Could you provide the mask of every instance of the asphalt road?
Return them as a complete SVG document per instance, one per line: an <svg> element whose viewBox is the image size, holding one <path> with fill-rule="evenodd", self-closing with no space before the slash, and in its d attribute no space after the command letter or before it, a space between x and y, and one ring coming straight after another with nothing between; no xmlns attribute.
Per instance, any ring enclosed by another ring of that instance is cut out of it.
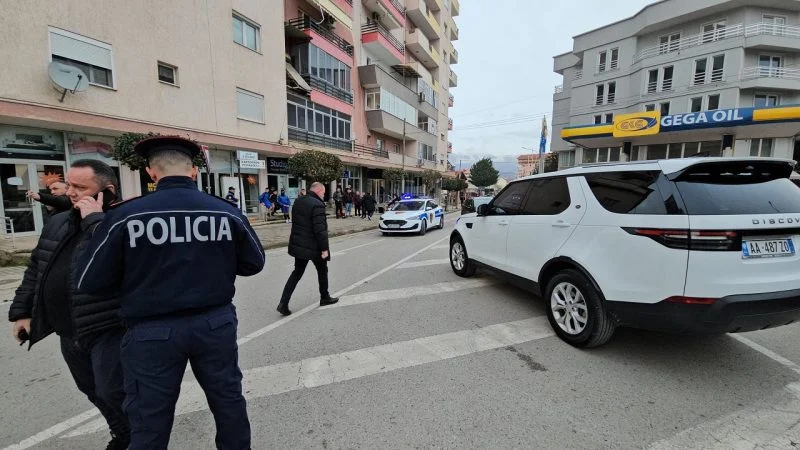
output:
<svg viewBox="0 0 800 450"><path fill-rule="evenodd" d="M253 448L668 448L793 448L800 439L800 348L796 345L800 331L797 325L739 336L683 337L620 329L609 344L593 350L575 350L552 335L541 300L484 274L467 280L454 276L447 262L448 225L444 231L432 230L425 236L384 237L374 231L332 239L331 292L342 297L339 305L319 308L315 271L309 267L290 304L294 314L284 319L274 310L293 262L283 249L269 251L267 269L258 276L239 280L236 300L240 321L240 357L253 432ZM104 423L74 386L52 336L27 353L9 338L0 340L0 448L103 449L108 438ZM170 449L212 449L215 425L201 393L188 372L179 403Z"/></svg>

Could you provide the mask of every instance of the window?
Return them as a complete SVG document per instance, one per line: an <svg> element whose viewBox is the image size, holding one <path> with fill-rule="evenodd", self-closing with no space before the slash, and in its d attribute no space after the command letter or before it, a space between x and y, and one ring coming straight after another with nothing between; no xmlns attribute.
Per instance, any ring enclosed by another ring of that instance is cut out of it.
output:
<svg viewBox="0 0 800 450"><path fill-rule="evenodd" d="M421 159L429 161L435 161L435 153L432 146L422 143L418 143L418 159Z"/></svg>
<svg viewBox="0 0 800 450"><path fill-rule="evenodd" d="M695 61L695 67L693 81L693 85L701 85L705 83L706 75L707 58L702 58Z"/></svg>
<svg viewBox="0 0 800 450"><path fill-rule="evenodd" d="M655 111L655 104L646 104L645 107L645 111L649 112L651 111Z"/></svg>
<svg viewBox="0 0 800 450"><path fill-rule="evenodd" d="M725 29L726 27L725 20L721 20L716 22L710 23L703 26L702 41L704 43L706 43L725 38Z"/></svg>
<svg viewBox="0 0 800 450"><path fill-rule="evenodd" d="M376 139L376 145L375 147L378 152L382 152L384 148L384 140L380 139Z"/></svg>
<svg viewBox="0 0 800 450"><path fill-rule="evenodd" d="M159 62L157 66L158 70L158 77L159 81L177 86L177 68L174 66Z"/></svg>
<svg viewBox="0 0 800 450"><path fill-rule="evenodd" d="M698 112L702 111L702 107L703 99L702 97L695 97L690 100L690 112L695 113L693 112Z"/></svg>
<svg viewBox="0 0 800 450"><path fill-rule="evenodd" d="M598 150L596 149L584 148L582 154L582 163L587 164L592 164L597 162L597 154Z"/></svg>
<svg viewBox="0 0 800 450"><path fill-rule="evenodd" d="M264 118L265 114L264 107L264 98L262 95L239 88L236 89L237 107L237 117L241 119L264 123Z"/></svg>
<svg viewBox="0 0 800 450"><path fill-rule="evenodd" d="M615 48L611 50L610 65L610 69L613 70L618 68L619 52L619 48Z"/></svg>
<svg viewBox="0 0 800 450"><path fill-rule="evenodd" d="M752 139L750 149L750 156L755 157L771 157L772 155L774 143L774 139L770 138L763 138L759 139Z"/></svg>
<svg viewBox="0 0 800 450"><path fill-rule="evenodd" d="M598 73L606 72L607 54L606 50L599 53Z"/></svg>
<svg viewBox="0 0 800 450"><path fill-rule="evenodd" d="M444 143L445 139L445 135L442 133L440 134L441 138L440 136L441 141L443 141Z"/></svg>
<svg viewBox="0 0 800 450"><path fill-rule="evenodd" d="M232 18L233 39L236 43L244 46L254 51L259 51L260 45L260 30L259 26L239 16L234 14Z"/></svg>
<svg viewBox="0 0 800 450"><path fill-rule="evenodd" d="M613 113L609 113L605 115L605 123L608 124L612 124L613 122Z"/></svg>
<svg viewBox="0 0 800 450"><path fill-rule="evenodd" d="M596 86L596 105L601 105L603 104L604 96L604 92L605 86L601 84Z"/></svg>
<svg viewBox="0 0 800 450"><path fill-rule="evenodd" d="M719 109L720 101L720 96L719 94L716 94L708 96L707 109L710 110L715 110Z"/></svg>
<svg viewBox="0 0 800 450"><path fill-rule="evenodd" d="M394 144L393 145L393 152L396 153L401 153L400 146L401 145L396 143Z"/></svg>
<svg viewBox="0 0 800 450"><path fill-rule="evenodd" d="M663 69L662 86L662 91L668 91L672 90L673 85L673 81L674 67L672 66L668 66Z"/></svg>
<svg viewBox="0 0 800 450"><path fill-rule="evenodd" d="M608 86L607 103L613 104L615 102L616 82L611 82L607 84L609 85Z"/></svg>
<svg viewBox="0 0 800 450"><path fill-rule="evenodd" d="M659 54L662 54L678 50L680 46L681 33L674 33L672 34L659 37Z"/></svg>
<svg viewBox="0 0 800 450"><path fill-rule="evenodd" d="M585 176L588 184L593 194L603 208L610 212L617 214L658 215L667 215L665 202L657 186L661 173L657 171L627 171L625 172L609 172L594 174L589 174Z"/></svg>
<svg viewBox="0 0 800 450"><path fill-rule="evenodd" d="M112 47L107 44L57 28L49 28L49 34L52 60L80 69L87 77L91 84L113 88L113 70Z"/></svg>
<svg viewBox="0 0 800 450"><path fill-rule="evenodd" d="M660 103L660 112L662 117L670 114L670 102L664 102Z"/></svg>
<svg viewBox="0 0 800 450"><path fill-rule="evenodd" d="M782 73L783 62L782 57L777 56L765 55L761 55L759 58L759 75L763 77L780 77Z"/></svg>
<svg viewBox="0 0 800 450"><path fill-rule="evenodd" d="M648 94L657 92L659 74L657 69L648 71L648 77L647 92Z"/></svg>
<svg viewBox="0 0 800 450"><path fill-rule="evenodd" d="M713 57L712 61L711 82L719 82L723 80L724 66L724 55L717 55Z"/></svg>
<svg viewBox="0 0 800 450"><path fill-rule="evenodd" d="M765 14L762 18L762 25L763 29L766 33L774 35L781 35L785 34L786 28L786 17L782 16L769 15Z"/></svg>
<svg viewBox="0 0 800 450"><path fill-rule="evenodd" d="M620 161L620 154L621 150L618 146L614 148L610 148L609 151L609 161L612 162Z"/></svg>
<svg viewBox="0 0 800 450"><path fill-rule="evenodd" d="M594 123L595 125L599 125L603 123L602 120L602 115L595 115L594 118Z"/></svg>
<svg viewBox="0 0 800 450"><path fill-rule="evenodd" d="M305 131L309 133L324 136L335 139L339 141L347 141L347 145L350 145L351 132L351 117L345 114L312 102L304 98L289 94L288 96L287 109L288 117L287 122L290 128L290 137L292 128Z"/></svg>
<svg viewBox="0 0 800 450"><path fill-rule="evenodd" d="M647 149L647 160L662 160L667 158L667 144L655 144L653 145L649 145Z"/></svg>
<svg viewBox="0 0 800 450"><path fill-rule="evenodd" d="M675 183L683 198L687 213L693 215L743 215L748 217L779 212L786 214L800 214L800 198L797 194L797 187L788 178L777 177L770 165L765 165L757 174L741 165L730 170L730 165L720 165L719 169L712 167L704 173L693 176L687 180L681 179Z"/></svg>
<svg viewBox="0 0 800 450"><path fill-rule="evenodd" d="M418 125L418 110L414 107L410 105L383 88L366 93L366 110L382 110L410 124Z"/></svg>
<svg viewBox="0 0 800 450"><path fill-rule="evenodd" d="M519 214L521 209L523 200L528 189L530 181L525 181L521 182L515 182L510 184L498 194L498 195L492 202L493 213L500 215L514 215Z"/></svg>
<svg viewBox="0 0 800 450"><path fill-rule="evenodd" d="M559 157L559 167L564 168L571 167L575 165L575 151L573 150L571 151L563 151L558 153Z"/></svg>
<svg viewBox="0 0 800 450"><path fill-rule="evenodd" d="M683 148L683 144L668 144L667 159L677 159L682 157Z"/></svg>
<svg viewBox="0 0 800 450"><path fill-rule="evenodd" d="M568 185L566 179L562 177L554 178L530 180L530 186L521 214L530 215L557 215L567 210L571 202Z"/></svg>
<svg viewBox="0 0 800 450"><path fill-rule="evenodd" d="M760 94L756 94L754 97L754 106L759 107L778 106L780 103L778 95Z"/></svg>
<svg viewBox="0 0 800 450"><path fill-rule="evenodd" d="M608 70L614 70L618 68L619 51L618 47L607 51L606 50L599 52L598 59L598 68L597 72L602 73Z"/></svg>

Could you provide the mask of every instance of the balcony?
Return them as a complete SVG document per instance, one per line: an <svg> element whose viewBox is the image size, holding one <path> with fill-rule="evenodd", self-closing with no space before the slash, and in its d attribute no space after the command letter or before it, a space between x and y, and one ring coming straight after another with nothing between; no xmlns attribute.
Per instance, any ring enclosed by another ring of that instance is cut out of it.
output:
<svg viewBox="0 0 800 450"><path fill-rule="evenodd" d="M453 107L454 105L454 96L451 94L450 93L448 100L448 107Z"/></svg>
<svg viewBox="0 0 800 450"><path fill-rule="evenodd" d="M459 39L459 29L456 23L451 19L450 21L449 32L449 38L451 41L455 41Z"/></svg>
<svg viewBox="0 0 800 450"><path fill-rule="evenodd" d="M797 48L800 44L800 26L796 26L778 25L766 23L760 23L756 24L745 26L746 47L764 50L783 51L787 51L796 52Z"/></svg>
<svg viewBox="0 0 800 450"><path fill-rule="evenodd" d="M439 65L439 56L437 51L434 55L435 50L431 46L429 41L425 35L420 29L416 29L413 33L407 31L406 44L406 48L429 70L437 68Z"/></svg>
<svg viewBox="0 0 800 450"><path fill-rule="evenodd" d="M362 25L362 43L366 48L372 52L381 60L390 66L400 64L405 61L405 54L403 44L391 34L391 32L378 22L373 22Z"/></svg>
<svg viewBox="0 0 800 450"><path fill-rule="evenodd" d="M773 67L758 66L743 68L741 75L741 89L757 89L778 90L791 91L800 90L800 68L790 67Z"/></svg>
<svg viewBox="0 0 800 450"><path fill-rule="evenodd" d="M454 88L452 87L457 87L457 83L458 79L457 75L454 71L450 70L449 79L449 87Z"/></svg>
<svg viewBox="0 0 800 450"><path fill-rule="evenodd" d="M450 58L449 64L454 64L458 63L458 51L454 48L456 47L451 47Z"/></svg>
<svg viewBox="0 0 800 450"><path fill-rule="evenodd" d="M301 18L293 19L286 23L286 27L301 31L313 40L317 36L327 41L351 57L353 56L353 45L340 37L324 25L320 25L313 21L310 17L306 16Z"/></svg>
<svg viewBox="0 0 800 450"><path fill-rule="evenodd" d="M441 33L441 28L431 12L426 5L425 0L406 0L407 17L411 19L415 26L423 31L429 40L435 40L440 39Z"/></svg>
<svg viewBox="0 0 800 450"><path fill-rule="evenodd" d="M442 8L441 0L426 0L426 2L430 10L435 11L440 11Z"/></svg>
<svg viewBox="0 0 800 450"><path fill-rule="evenodd" d="M554 89L554 94L558 94L562 93L564 89L563 90L563 85L556 85Z"/></svg>
<svg viewBox="0 0 800 450"><path fill-rule="evenodd" d="M313 89L340 100L350 105L353 105L353 92L339 88L317 77L308 74L304 74L303 77Z"/></svg>
<svg viewBox="0 0 800 450"><path fill-rule="evenodd" d="M460 13L460 4L458 0L451 0L451 16L454 17L458 16Z"/></svg>
<svg viewBox="0 0 800 450"><path fill-rule="evenodd" d="M453 120L454 119L450 118L448 120L448 130L452 131L453 129Z"/></svg>
<svg viewBox="0 0 800 450"><path fill-rule="evenodd" d="M452 142L449 142L448 140L447 150L447 154L452 153L453 147Z"/></svg>
<svg viewBox="0 0 800 450"><path fill-rule="evenodd" d="M411 141L415 141L425 133L420 130L414 125L403 120L383 110L368 110L365 114L367 122L367 128L372 131L378 133L400 140Z"/></svg>
<svg viewBox="0 0 800 450"><path fill-rule="evenodd" d="M438 95L432 95L429 91L423 100L419 93L425 90L420 84L420 78L417 78L417 89L409 88L408 81L401 78L399 73L389 72L377 65L372 64L358 67L358 75L361 86L366 89L371 90L382 88L401 100L413 106L426 115L434 117L438 114L435 103L438 99Z"/></svg>
<svg viewBox="0 0 800 450"><path fill-rule="evenodd" d="M288 139L291 141L315 147L324 147L347 151L352 151L352 144L350 141L337 139L322 135L311 133L305 130L289 127L288 130Z"/></svg>
<svg viewBox="0 0 800 450"><path fill-rule="evenodd" d="M388 29L394 29L404 27L406 22L405 17L405 8L396 0L364 0L363 5L369 11L378 14L380 22Z"/></svg>
<svg viewBox="0 0 800 450"><path fill-rule="evenodd" d="M736 24L727 27L689 36L663 43L652 47L646 48L635 54L633 60L634 64L645 59L674 52L679 51L709 43L727 39L735 38L744 36L745 27L741 24Z"/></svg>
<svg viewBox="0 0 800 450"><path fill-rule="evenodd" d="M353 150L355 154L361 155L365 155L375 157L384 158L389 159L389 151L382 148L376 148L357 144L353 144Z"/></svg>

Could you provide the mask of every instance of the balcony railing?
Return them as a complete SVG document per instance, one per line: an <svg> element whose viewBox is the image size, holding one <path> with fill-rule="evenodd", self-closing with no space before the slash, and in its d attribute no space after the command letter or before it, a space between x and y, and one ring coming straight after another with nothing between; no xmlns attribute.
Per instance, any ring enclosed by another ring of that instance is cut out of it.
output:
<svg viewBox="0 0 800 450"><path fill-rule="evenodd" d="M448 105L449 107L453 107L454 105L454 96L451 94L448 99Z"/></svg>
<svg viewBox="0 0 800 450"><path fill-rule="evenodd" d="M289 127L288 130L288 137L290 141L297 142L313 146L330 148L347 151L352 151L352 142L350 141L337 139L326 136L311 133L305 130Z"/></svg>
<svg viewBox="0 0 800 450"><path fill-rule="evenodd" d="M650 94L655 93L657 92L658 82L656 81L652 81L654 82L649 82L647 86L647 93Z"/></svg>
<svg viewBox="0 0 800 450"><path fill-rule="evenodd" d="M644 59L685 49L720 40L744 36L744 27L742 23L733 25L694 35L689 36L663 43L653 47L646 48L642 50L634 55L633 62L636 63Z"/></svg>
<svg viewBox="0 0 800 450"><path fill-rule="evenodd" d="M337 87L330 84L326 81L308 74L304 74L303 77L309 84L314 89L341 100L349 104L353 105L353 93Z"/></svg>
<svg viewBox="0 0 800 450"><path fill-rule="evenodd" d="M769 67L757 66L755 67L748 67L742 70L741 79L770 78L778 78L785 79L800 80L800 68L788 67Z"/></svg>
<svg viewBox="0 0 800 450"><path fill-rule="evenodd" d="M453 119L451 118L449 119L448 120L448 130L453 130Z"/></svg>
<svg viewBox="0 0 800 450"><path fill-rule="evenodd" d="M363 145L357 144L353 144L353 151L356 153L379 157L384 158L389 158L389 154L388 150L384 149L380 149Z"/></svg>
<svg viewBox="0 0 800 450"><path fill-rule="evenodd" d="M759 35L767 35L782 36L800 39L800 26L794 26L780 25L764 23L755 24L746 26L745 31L745 36L748 37Z"/></svg>
<svg viewBox="0 0 800 450"><path fill-rule="evenodd" d="M554 94L558 94L562 93L564 89L563 90L563 85L556 85L554 89Z"/></svg>
<svg viewBox="0 0 800 450"><path fill-rule="evenodd" d="M402 14L405 14L406 10L406 8L396 0L390 0L390 2L395 9Z"/></svg>
<svg viewBox="0 0 800 450"><path fill-rule="evenodd" d="M673 80L671 79L666 79L662 81L662 91L668 91L672 90L673 84Z"/></svg>
<svg viewBox="0 0 800 450"><path fill-rule="evenodd" d="M404 54L404 47L403 43L393 36L384 26L377 22L372 22L363 25L361 30L363 35L364 34L375 32L379 33L390 42L392 46L396 49L402 54Z"/></svg>
<svg viewBox="0 0 800 450"><path fill-rule="evenodd" d="M610 63L603 62L598 65L598 73L603 73L607 71L615 70L619 68L619 61L617 60L611 60Z"/></svg>
<svg viewBox="0 0 800 450"><path fill-rule="evenodd" d="M301 18L293 19L287 22L290 25L302 30L312 30L325 39L349 55L353 57L353 45L340 37L323 25L318 24L306 16Z"/></svg>

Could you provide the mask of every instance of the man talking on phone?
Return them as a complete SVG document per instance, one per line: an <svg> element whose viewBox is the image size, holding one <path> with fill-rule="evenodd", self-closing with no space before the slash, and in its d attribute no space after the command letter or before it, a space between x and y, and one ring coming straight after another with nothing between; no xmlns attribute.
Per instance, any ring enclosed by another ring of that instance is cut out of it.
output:
<svg viewBox="0 0 800 450"><path fill-rule="evenodd" d="M122 407L125 396L120 358L120 344L124 331L118 316L120 306L116 295L93 296L80 292L75 285L76 260L88 245L93 231L103 220L105 208L116 199L117 179L113 169L105 163L94 160L78 160L73 163L67 173L67 194L73 209L56 214L46 223L9 311L9 320L13 322L12 334L21 345L28 341L30 347L54 332L60 337L62 355L78 388L100 411L108 423L112 437L107 449L126 449L130 441L130 427Z"/></svg>

